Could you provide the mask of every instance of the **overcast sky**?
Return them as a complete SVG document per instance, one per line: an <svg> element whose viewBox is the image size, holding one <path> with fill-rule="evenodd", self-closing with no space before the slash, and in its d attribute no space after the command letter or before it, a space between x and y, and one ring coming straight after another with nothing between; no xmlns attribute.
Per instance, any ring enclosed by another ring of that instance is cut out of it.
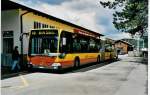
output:
<svg viewBox="0 0 150 95"><path fill-rule="evenodd" d="M123 38L129 38L129 34L118 32L118 29L117 31L112 23L113 19L112 13L115 11L113 10L106 9L101 6L99 2L101 0L11 0L19 3L20 3L24 5L32 8L43 12L48 14L59 18L70 22L81 26L99 33L106 35L106 36L111 38L115 40ZM113 0L108 0L111 1ZM103 0L105 1L107 0Z"/></svg>

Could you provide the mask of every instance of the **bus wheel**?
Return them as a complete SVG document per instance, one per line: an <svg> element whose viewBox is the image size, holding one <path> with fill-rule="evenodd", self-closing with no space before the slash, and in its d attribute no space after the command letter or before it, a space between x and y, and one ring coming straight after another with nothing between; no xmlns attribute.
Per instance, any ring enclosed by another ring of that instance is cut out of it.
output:
<svg viewBox="0 0 150 95"><path fill-rule="evenodd" d="M97 63L100 63L100 56L98 55L97 59Z"/></svg>
<svg viewBox="0 0 150 95"><path fill-rule="evenodd" d="M80 66L80 62L79 58L75 58L74 63L74 67L76 68Z"/></svg>

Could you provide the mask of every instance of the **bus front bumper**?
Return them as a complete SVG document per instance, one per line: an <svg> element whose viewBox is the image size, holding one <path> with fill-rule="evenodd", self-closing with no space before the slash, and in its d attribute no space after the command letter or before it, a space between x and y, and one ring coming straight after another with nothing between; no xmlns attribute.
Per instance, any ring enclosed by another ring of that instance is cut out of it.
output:
<svg viewBox="0 0 150 95"><path fill-rule="evenodd" d="M55 70L60 70L62 67L63 66L59 63L54 63L50 66L47 66L35 65L31 63L29 63L28 66L28 68L43 68Z"/></svg>
<svg viewBox="0 0 150 95"><path fill-rule="evenodd" d="M51 69L58 70L62 68L60 67L62 67L60 63L54 63L51 65Z"/></svg>

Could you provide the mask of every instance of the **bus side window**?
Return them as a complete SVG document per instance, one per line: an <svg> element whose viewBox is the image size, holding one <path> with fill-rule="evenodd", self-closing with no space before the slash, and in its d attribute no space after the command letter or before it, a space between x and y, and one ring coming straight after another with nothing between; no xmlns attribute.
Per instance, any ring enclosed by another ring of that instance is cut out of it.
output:
<svg viewBox="0 0 150 95"><path fill-rule="evenodd" d="M94 52L95 50L95 45L96 45L94 40L92 39L90 39L89 44L89 52Z"/></svg>
<svg viewBox="0 0 150 95"><path fill-rule="evenodd" d="M68 32L63 31L61 35L60 46L60 52L63 53L68 53L72 52L72 34Z"/></svg>
<svg viewBox="0 0 150 95"><path fill-rule="evenodd" d="M107 44L105 48L106 53L107 52L111 52L112 50L112 49L111 45Z"/></svg>
<svg viewBox="0 0 150 95"><path fill-rule="evenodd" d="M81 48L81 46L79 40L75 39L73 39L73 52L80 52Z"/></svg>
<svg viewBox="0 0 150 95"><path fill-rule="evenodd" d="M81 37L80 40L80 51L84 53L87 52L88 52L88 39L84 37L85 38Z"/></svg>

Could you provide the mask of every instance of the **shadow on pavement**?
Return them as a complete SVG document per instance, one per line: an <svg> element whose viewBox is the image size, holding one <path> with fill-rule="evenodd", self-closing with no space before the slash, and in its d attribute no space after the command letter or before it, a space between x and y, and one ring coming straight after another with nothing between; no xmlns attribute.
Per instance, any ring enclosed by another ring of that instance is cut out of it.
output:
<svg viewBox="0 0 150 95"><path fill-rule="evenodd" d="M92 63L80 66L81 67L75 68L70 68L63 70L64 71L60 73L62 74L71 73L84 72L88 71L99 68L103 66L107 65L120 60L120 59L116 60L112 60L114 61L110 60L98 63Z"/></svg>
<svg viewBox="0 0 150 95"><path fill-rule="evenodd" d="M148 65L148 58L138 57L134 57L134 59L132 59L128 61L129 60L124 60L124 62L131 62L143 64Z"/></svg>
<svg viewBox="0 0 150 95"><path fill-rule="evenodd" d="M16 77L20 75L25 75L30 73L26 71L22 71L20 72L13 73L1 75L1 80L3 80L9 78Z"/></svg>
<svg viewBox="0 0 150 95"><path fill-rule="evenodd" d="M30 71L26 70L25 70L18 72L13 72L13 73L8 69L2 72L8 72L6 73L2 73L1 76L1 80L5 79L19 76L20 74L23 75L34 73L36 72L45 73L59 74L74 73L80 72L84 72L98 68L102 67L103 66L107 65L120 60L120 59L116 60L110 61L112 60L110 60L99 63L92 63L80 66L81 67L75 68L69 68L62 70L58 71L54 71L49 69L34 69Z"/></svg>
<svg viewBox="0 0 150 95"><path fill-rule="evenodd" d="M15 69L17 70L13 71L12 72L11 67L6 66L8 67L5 66L1 66L1 80L3 80L9 78L16 77L20 75L24 75L32 73L33 72L28 72L25 68L21 68L21 70Z"/></svg>

